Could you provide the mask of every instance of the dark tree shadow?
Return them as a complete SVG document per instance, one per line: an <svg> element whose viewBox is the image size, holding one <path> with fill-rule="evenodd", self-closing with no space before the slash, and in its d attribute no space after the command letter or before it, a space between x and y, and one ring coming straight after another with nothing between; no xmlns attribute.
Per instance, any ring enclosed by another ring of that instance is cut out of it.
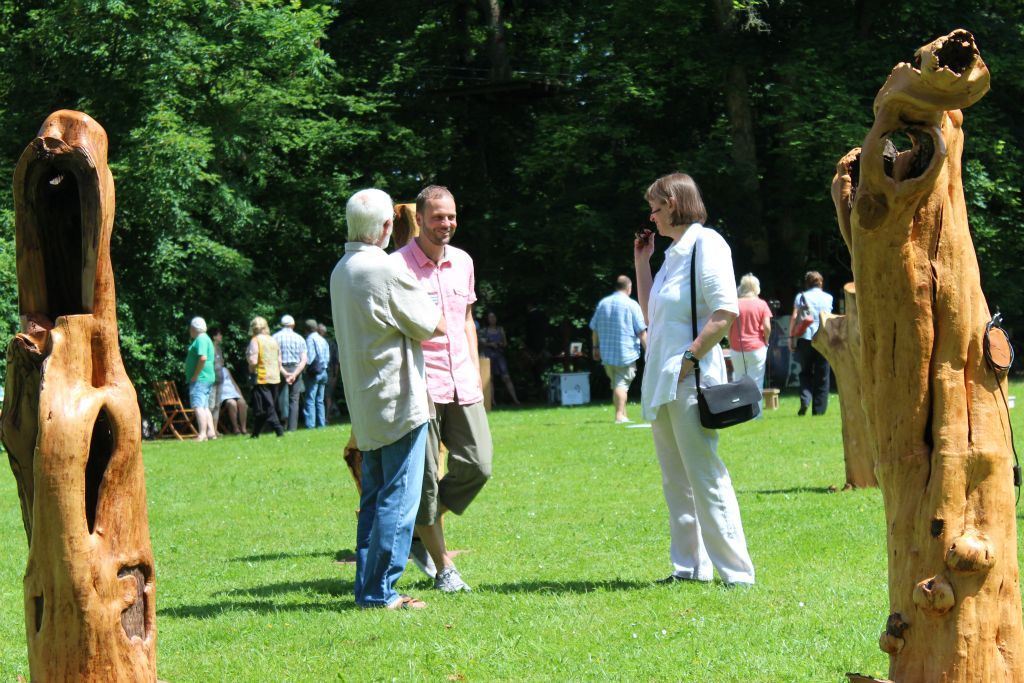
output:
<svg viewBox="0 0 1024 683"><path fill-rule="evenodd" d="M340 551L337 553L327 550L318 550L298 553L272 553L237 557L229 559L230 562L258 562L271 561L309 557L307 558L321 557L335 557L340 560L340 555L345 552L352 556L352 551Z"/></svg>
<svg viewBox="0 0 1024 683"><path fill-rule="evenodd" d="M746 490L740 489L736 491L739 493L753 493L769 495L784 494L814 493L817 494L827 494L836 493L835 489L828 487L813 487L803 486L801 487L794 487L781 489Z"/></svg>
<svg viewBox="0 0 1024 683"><path fill-rule="evenodd" d="M655 584L651 581L633 581L617 579L611 580L585 581L520 581L508 583L488 584L479 584L473 587L481 592L490 592L504 594L534 593L549 594L582 594L594 592L599 592L639 590L652 588Z"/></svg>
<svg viewBox="0 0 1024 683"><path fill-rule="evenodd" d="M345 611L357 608L353 596L353 582L334 579L323 579L303 582L286 582L215 592L212 597L227 596L239 599L195 605L184 605L158 609L158 615L181 618L208 618L217 616L226 612L241 611L260 613L316 611ZM295 593L304 594L317 594L325 599L299 603L283 603L271 598Z"/></svg>
<svg viewBox="0 0 1024 683"><path fill-rule="evenodd" d="M212 593L212 597L225 596L263 598L292 593L315 593L337 597L352 595L353 583L340 581L336 579L321 579L312 581L292 582L284 582L258 586L219 591Z"/></svg>

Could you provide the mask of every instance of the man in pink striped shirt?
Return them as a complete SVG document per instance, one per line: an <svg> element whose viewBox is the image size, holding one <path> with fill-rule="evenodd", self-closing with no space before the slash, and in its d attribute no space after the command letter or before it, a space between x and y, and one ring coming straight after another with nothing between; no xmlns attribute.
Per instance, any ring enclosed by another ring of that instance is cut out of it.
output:
<svg viewBox="0 0 1024 683"><path fill-rule="evenodd" d="M457 226L456 202L448 189L440 186L428 186L416 198L416 216L420 231L416 238L391 256L401 260L442 311L449 326L446 334L422 343L428 392L436 407L436 418L430 420L422 495L411 556L419 567L435 580L435 587L445 592L469 591L447 551L441 517L448 510L461 515L491 476L492 443L481 390L476 329L471 306L476 300L473 260L466 252L448 244ZM447 473L438 481L440 442L448 448Z"/></svg>

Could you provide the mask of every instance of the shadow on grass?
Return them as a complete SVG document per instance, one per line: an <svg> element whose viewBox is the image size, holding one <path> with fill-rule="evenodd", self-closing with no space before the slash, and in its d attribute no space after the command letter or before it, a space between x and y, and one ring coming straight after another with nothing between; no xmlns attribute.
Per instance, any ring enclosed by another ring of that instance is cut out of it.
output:
<svg viewBox="0 0 1024 683"><path fill-rule="evenodd" d="M792 488L778 489L746 490L737 489L737 493L753 493L769 495L784 494L814 493L819 494L831 494L837 491L828 487L790 487Z"/></svg>
<svg viewBox="0 0 1024 683"><path fill-rule="evenodd" d="M631 581L616 579L612 580L584 581L524 581L496 584L477 584L481 592L490 592L504 594L535 593L546 594L579 594L595 592L625 591L649 589L656 585L651 581Z"/></svg>
<svg viewBox="0 0 1024 683"><path fill-rule="evenodd" d="M340 554L338 552L326 550L295 553L272 553L237 557L229 559L230 562L255 562L272 561L308 557L335 557Z"/></svg>
<svg viewBox="0 0 1024 683"><path fill-rule="evenodd" d="M353 582L334 579L323 579L314 581L296 582L284 582L266 585L215 592L213 596L230 596L242 599L196 605L184 605L156 610L159 616L182 618L208 618L235 611L262 613L317 611L344 611L357 609L353 599ZM296 593L301 594L315 593L332 599L298 603L285 603L270 598Z"/></svg>

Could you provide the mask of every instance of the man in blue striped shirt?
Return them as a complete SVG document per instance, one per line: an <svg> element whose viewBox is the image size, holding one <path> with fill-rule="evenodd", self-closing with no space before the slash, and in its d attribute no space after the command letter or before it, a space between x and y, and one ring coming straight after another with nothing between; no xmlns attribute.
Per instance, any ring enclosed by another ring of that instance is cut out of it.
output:
<svg viewBox="0 0 1024 683"><path fill-rule="evenodd" d="M646 326L639 304L631 298L632 282L627 276L621 275L617 278L615 292L600 301L589 325L592 331L593 360L601 361L612 385L616 424L630 422L626 412L628 390L636 374L636 362L640 357L641 349L646 349Z"/></svg>

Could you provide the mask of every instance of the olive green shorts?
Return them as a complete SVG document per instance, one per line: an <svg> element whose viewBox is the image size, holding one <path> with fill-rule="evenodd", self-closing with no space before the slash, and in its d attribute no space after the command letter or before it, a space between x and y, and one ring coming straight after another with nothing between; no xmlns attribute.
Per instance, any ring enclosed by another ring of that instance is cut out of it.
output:
<svg viewBox="0 0 1024 683"><path fill-rule="evenodd" d="M436 418L429 420L423 486L416 524L430 525L437 522L440 505L457 514L462 514L491 476L493 448L486 414L482 401L470 405L448 404L435 404ZM441 442L448 450L446 473L439 481L439 452Z"/></svg>

